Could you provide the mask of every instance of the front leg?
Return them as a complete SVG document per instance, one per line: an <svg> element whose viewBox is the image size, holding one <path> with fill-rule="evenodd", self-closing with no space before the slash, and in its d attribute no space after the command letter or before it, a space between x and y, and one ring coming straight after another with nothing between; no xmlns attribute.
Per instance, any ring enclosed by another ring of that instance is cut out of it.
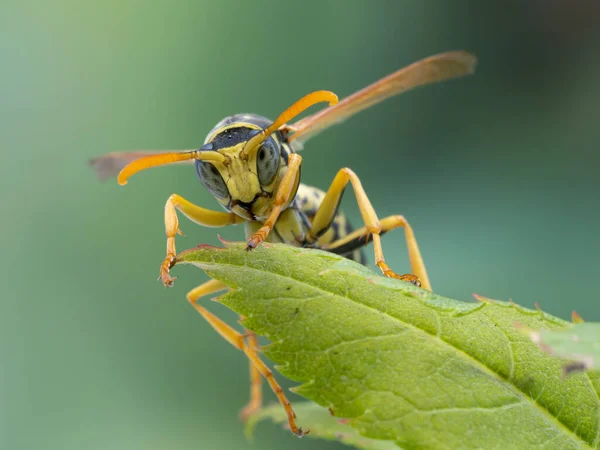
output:
<svg viewBox="0 0 600 450"><path fill-rule="evenodd" d="M294 153L289 156L288 163L288 169L282 178L275 195L274 205L267 219L262 226L247 242L246 250L251 250L255 248L261 243L265 241L268 235L275 225L282 211L283 206L288 203L293 193L294 187L298 185L299 180L301 163L302 159L300 155Z"/></svg>
<svg viewBox="0 0 600 450"><path fill-rule="evenodd" d="M169 273L175 262L176 253L175 240L176 234L182 234L179 228L179 223L176 211L177 208L187 217L191 220L201 225L208 227L221 227L244 222L244 219L233 213L214 211L203 208L193 204L177 194L172 194L167 201L165 205L165 227L167 239L167 249L166 256L161 265L160 270L160 278L165 286L172 286L174 280Z"/></svg>

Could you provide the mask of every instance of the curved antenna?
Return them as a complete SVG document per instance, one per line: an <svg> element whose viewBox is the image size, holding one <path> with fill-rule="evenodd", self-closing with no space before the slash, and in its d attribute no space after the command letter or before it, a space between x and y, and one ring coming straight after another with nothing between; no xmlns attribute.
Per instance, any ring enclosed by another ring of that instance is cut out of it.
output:
<svg viewBox="0 0 600 450"><path fill-rule="evenodd" d="M97 157L91 158L89 161L90 166L94 169L98 178L103 181L111 177L116 177L121 170L127 165L132 162L143 157L170 152L188 152L196 150L194 149L179 149L177 150L142 150L118 152L113 152ZM187 161L187 163L192 163L192 161Z"/></svg>
<svg viewBox="0 0 600 450"><path fill-rule="evenodd" d="M310 107L318 103L324 102L328 102L330 106L335 105L338 101L337 95L332 92L322 90L310 93L303 97L288 108L268 127L248 140L241 153L242 155L249 156L251 152L256 151L261 143L263 142L274 132L289 121Z"/></svg>
<svg viewBox="0 0 600 450"><path fill-rule="evenodd" d="M162 153L141 158L130 163L121 170L118 176L117 180L120 185L125 185L131 176L140 171L150 168L193 159L200 160L209 160L225 162L226 157L218 152L209 150L205 151L197 150L187 152L176 152Z"/></svg>

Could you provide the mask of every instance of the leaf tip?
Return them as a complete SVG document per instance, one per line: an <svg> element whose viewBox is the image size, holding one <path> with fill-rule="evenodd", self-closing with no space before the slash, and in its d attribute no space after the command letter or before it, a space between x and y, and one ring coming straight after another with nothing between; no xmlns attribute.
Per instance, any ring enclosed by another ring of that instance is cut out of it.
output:
<svg viewBox="0 0 600 450"><path fill-rule="evenodd" d="M233 243L234 245L234 241L230 241L223 238L218 234L217 235L218 240L222 243L225 248L228 248L232 246Z"/></svg>
<svg viewBox="0 0 600 450"><path fill-rule="evenodd" d="M572 322L576 324L584 323L584 319L575 311L573 311L572 314Z"/></svg>

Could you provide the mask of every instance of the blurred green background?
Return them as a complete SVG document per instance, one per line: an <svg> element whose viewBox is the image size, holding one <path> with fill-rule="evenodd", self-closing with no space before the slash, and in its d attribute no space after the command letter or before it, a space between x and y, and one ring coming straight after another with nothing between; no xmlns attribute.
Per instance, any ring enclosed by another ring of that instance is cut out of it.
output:
<svg viewBox="0 0 600 450"><path fill-rule="evenodd" d="M249 396L246 358L217 336L184 300L186 291L207 278L193 267L176 268L176 287L167 291L156 280L165 245L162 206L172 192L178 193L201 205L219 208L189 166L159 169L136 176L126 188L98 182L87 165L87 158L120 149L198 147L215 122L232 113L253 112L273 117L305 93L326 88L344 96L413 61L441 51L464 48L477 54L480 62L475 76L414 91L370 110L309 142L304 153L303 182L326 189L338 169L347 165L358 173L380 216L402 213L413 223L436 292L470 302L472 292L533 307L536 300L548 312L567 319L574 308L587 320L600 320L600 302L597 296L599 196L600 12L597 1L325 1L278 2L190 1L3 1L0 7L0 96L2 285L0 321L0 449L184 449L303 448L342 449L342 445L297 439L273 425L260 425L254 444L245 441L237 415ZM182 219L178 250L216 241L217 229L204 229ZM387 260L399 272L409 271L402 231L384 237ZM343 207L356 224L360 221L352 193L346 196ZM218 304L208 307L234 324L237 317ZM227 239L242 239L240 227L217 231Z"/></svg>

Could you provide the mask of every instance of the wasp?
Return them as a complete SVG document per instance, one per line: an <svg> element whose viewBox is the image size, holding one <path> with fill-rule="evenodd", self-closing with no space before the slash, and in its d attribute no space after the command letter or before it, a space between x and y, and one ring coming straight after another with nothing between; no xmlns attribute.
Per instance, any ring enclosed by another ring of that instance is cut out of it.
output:
<svg viewBox="0 0 600 450"><path fill-rule="evenodd" d="M316 91L300 99L273 121L255 114L239 114L224 118L208 133L203 146L198 149L166 152L144 151L112 153L90 161L101 178L118 174L118 183L124 186L133 174L152 167L181 162L193 163L200 182L223 207L224 211L213 211L196 205L177 194L172 194L166 202L164 216L167 241L166 256L160 267L160 279L165 286L172 286L174 281L169 272L176 260L175 238L180 232L177 211L199 225L213 228L244 223L247 250L252 250L263 242L280 242L296 246L318 248L365 263L363 249L370 240L373 244L375 263L385 276L410 282L431 291L429 278L411 226L401 214L379 219L357 175L349 167L339 170L327 192L300 183L302 157L297 153L307 140L325 129L391 97L417 87L474 73L476 58L463 50L438 54L418 61L387 76L338 102L338 97L330 91ZM299 437L306 433L296 423L294 411L271 371L258 356L257 336L252 332L240 333L196 302L202 297L226 289L218 280L211 280L188 292L187 299L221 336L248 356L250 362L251 384L250 402L242 411L242 418L246 418L262 406L261 376L265 378L285 409L291 431ZM397 275L386 263L381 245L381 235L395 228L404 228L412 274ZM364 225L354 230L338 207L348 183L353 188ZM293 123L288 123L308 108L320 102L329 103L329 107Z"/></svg>

